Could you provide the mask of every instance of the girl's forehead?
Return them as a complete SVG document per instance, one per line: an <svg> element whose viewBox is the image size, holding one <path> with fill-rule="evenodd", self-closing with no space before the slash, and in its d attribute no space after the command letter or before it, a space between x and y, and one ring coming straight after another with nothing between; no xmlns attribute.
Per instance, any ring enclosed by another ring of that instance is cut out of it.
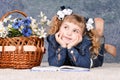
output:
<svg viewBox="0 0 120 80"><path fill-rule="evenodd" d="M82 23L79 22L69 21L65 21L61 24L64 25L69 25L70 27L70 25L74 26L72 25L77 26L81 28L84 28L84 23L80 22Z"/></svg>
<svg viewBox="0 0 120 80"><path fill-rule="evenodd" d="M66 21L61 25L65 26L63 25L68 26L72 28L76 28L79 29L80 28L77 24L70 22Z"/></svg>

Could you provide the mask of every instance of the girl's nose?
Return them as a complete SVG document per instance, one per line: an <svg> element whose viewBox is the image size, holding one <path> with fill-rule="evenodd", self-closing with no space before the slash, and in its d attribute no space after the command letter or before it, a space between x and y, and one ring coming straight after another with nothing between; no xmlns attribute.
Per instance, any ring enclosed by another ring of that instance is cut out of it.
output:
<svg viewBox="0 0 120 80"><path fill-rule="evenodd" d="M72 31L68 30L67 33L67 35L70 35L68 36L72 35Z"/></svg>

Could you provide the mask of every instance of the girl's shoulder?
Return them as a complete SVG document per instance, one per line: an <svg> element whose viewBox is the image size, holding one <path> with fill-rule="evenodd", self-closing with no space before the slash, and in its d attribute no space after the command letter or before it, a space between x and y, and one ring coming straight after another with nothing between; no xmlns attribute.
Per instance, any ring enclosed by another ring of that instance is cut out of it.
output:
<svg viewBox="0 0 120 80"><path fill-rule="evenodd" d="M84 36L83 37L82 43L91 43L92 42L89 36L86 35Z"/></svg>
<svg viewBox="0 0 120 80"><path fill-rule="evenodd" d="M84 36L82 42L81 41L81 46L84 46L85 49L88 45L90 47L92 45L92 41L91 41L89 36Z"/></svg>
<svg viewBox="0 0 120 80"><path fill-rule="evenodd" d="M49 35L46 37L48 42L50 41L54 41L55 39L55 35Z"/></svg>
<svg viewBox="0 0 120 80"><path fill-rule="evenodd" d="M59 45L56 40L55 37L55 35L49 35L45 38L48 38L46 39L48 43L49 44L55 47Z"/></svg>
<svg viewBox="0 0 120 80"><path fill-rule="evenodd" d="M92 45L92 41L90 40L89 36L84 36L82 42L77 45L76 47L81 48L79 49L84 49L88 46L91 46Z"/></svg>

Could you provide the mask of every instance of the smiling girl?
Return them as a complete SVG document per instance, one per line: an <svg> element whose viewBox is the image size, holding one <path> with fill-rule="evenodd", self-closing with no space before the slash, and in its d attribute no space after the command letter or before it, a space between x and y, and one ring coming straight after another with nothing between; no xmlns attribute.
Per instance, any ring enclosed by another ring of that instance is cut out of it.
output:
<svg viewBox="0 0 120 80"><path fill-rule="evenodd" d="M68 8L68 9L63 8L62 10L58 11L56 16L53 17L51 24L51 26L48 37L47 36L48 46L48 61L50 66L58 66L67 65L74 66L83 67L87 68L94 67L102 66L104 57L104 50L105 52L104 45L104 41L102 44L100 43L95 29L90 26L86 26L86 22L85 18L79 15L75 14L73 14L71 9Z"/></svg>

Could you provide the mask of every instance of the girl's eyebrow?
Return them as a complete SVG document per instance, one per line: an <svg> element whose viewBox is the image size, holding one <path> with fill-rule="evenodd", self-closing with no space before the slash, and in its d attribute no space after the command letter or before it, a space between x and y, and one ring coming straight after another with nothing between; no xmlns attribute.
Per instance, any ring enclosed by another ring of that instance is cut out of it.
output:
<svg viewBox="0 0 120 80"><path fill-rule="evenodd" d="M74 28L72 29L81 30L80 28L79 28Z"/></svg>

